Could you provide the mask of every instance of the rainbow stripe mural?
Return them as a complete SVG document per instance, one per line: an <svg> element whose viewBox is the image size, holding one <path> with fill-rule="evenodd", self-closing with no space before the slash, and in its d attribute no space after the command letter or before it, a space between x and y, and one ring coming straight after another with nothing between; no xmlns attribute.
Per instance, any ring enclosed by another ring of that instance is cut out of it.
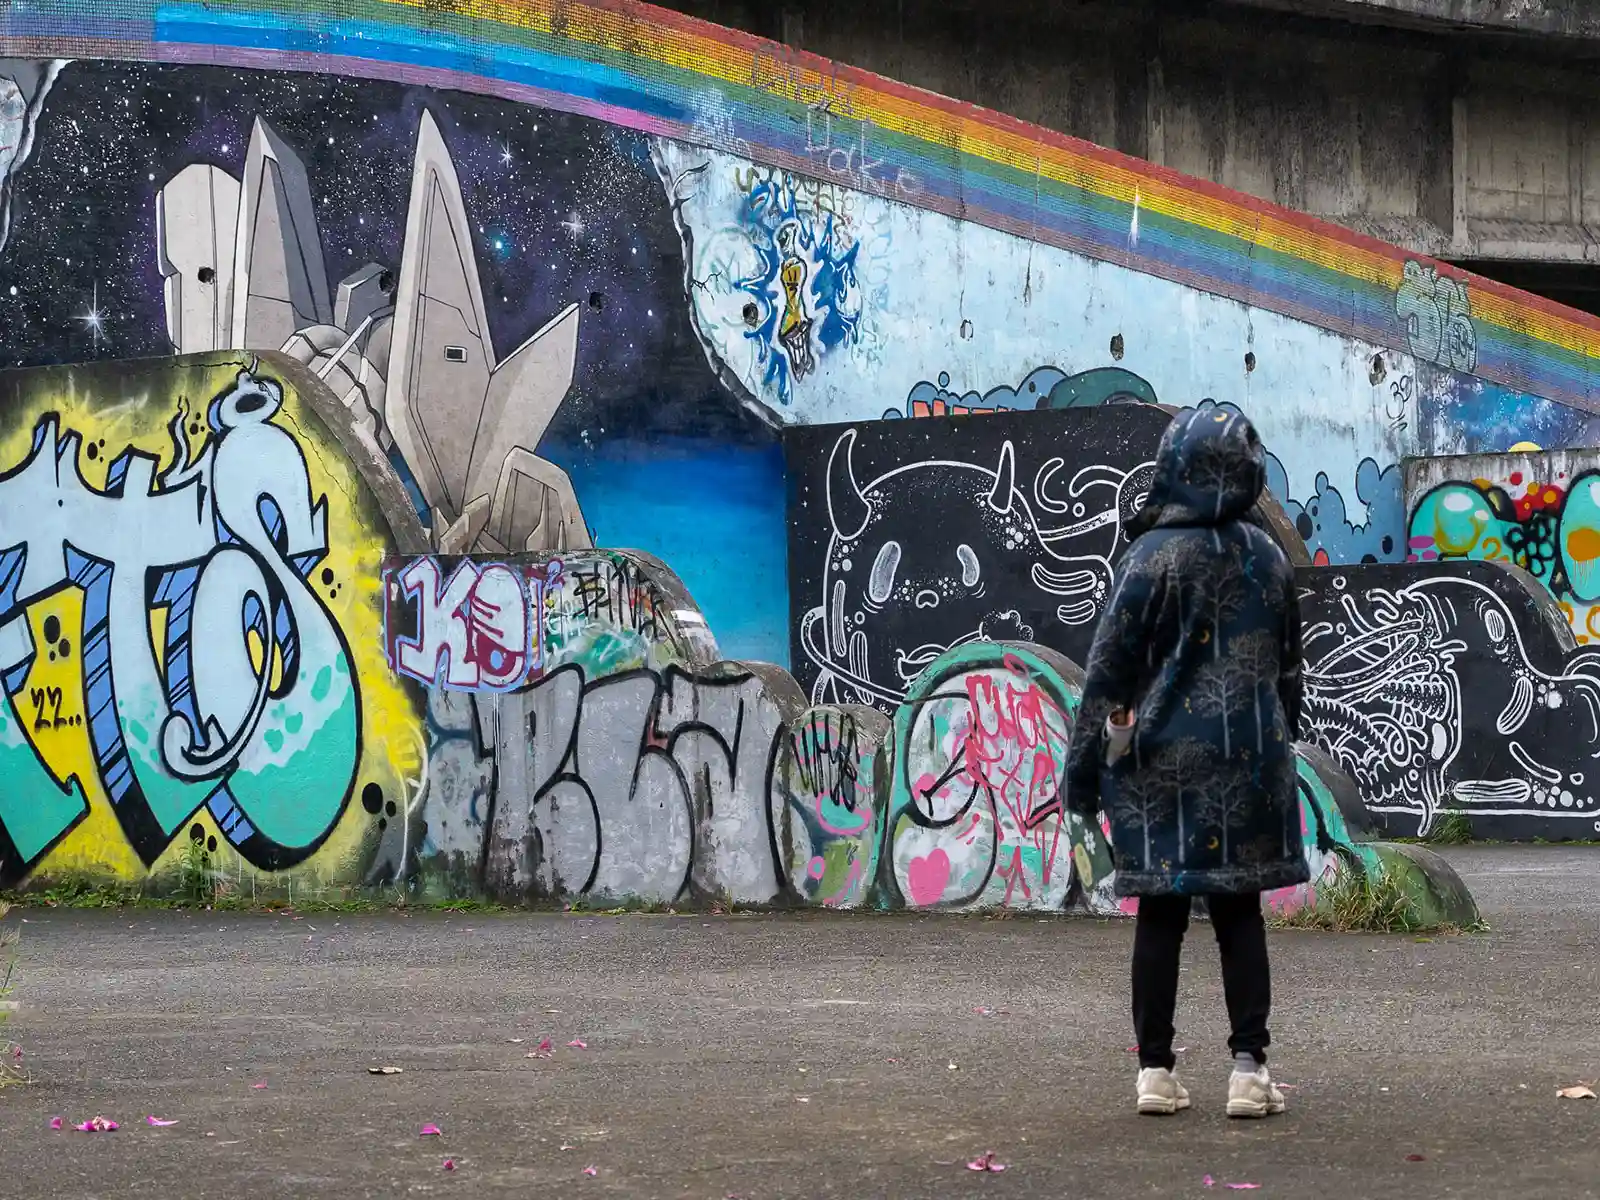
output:
<svg viewBox="0 0 1600 1200"><path fill-rule="evenodd" d="M115 58L331 72L484 93L595 117L635 130L705 145L1106 260L1459 369L1520 391L1600 413L1600 320L1323 222L995 113L645 4L606 0L14 0L0 16L0 52L15 57ZM1449 321L1455 295L1469 309L1474 357L1452 356L1438 326ZM1440 318L1419 319L1405 297L1438 293Z"/></svg>

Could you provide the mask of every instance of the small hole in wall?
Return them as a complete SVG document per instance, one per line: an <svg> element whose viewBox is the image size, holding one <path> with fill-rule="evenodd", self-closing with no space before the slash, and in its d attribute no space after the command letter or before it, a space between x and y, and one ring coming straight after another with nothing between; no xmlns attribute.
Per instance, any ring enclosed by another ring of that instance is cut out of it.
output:
<svg viewBox="0 0 1600 1200"><path fill-rule="evenodd" d="M1245 356L1245 368L1247 372L1253 372L1256 366L1256 357L1253 352L1247 352Z"/></svg>
<svg viewBox="0 0 1600 1200"><path fill-rule="evenodd" d="M1386 366L1383 355L1375 352L1370 361L1369 382L1375 386L1383 381L1386 375Z"/></svg>
<svg viewBox="0 0 1600 1200"><path fill-rule="evenodd" d="M198 281L202 284L210 284L214 282L216 278L216 272L214 268L210 266L204 266L199 269L197 273Z"/></svg>
<svg viewBox="0 0 1600 1200"><path fill-rule="evenodd" d="M1113 359L1119 361L1124 357L1125 351L1125 345L1123 336L1119 333L1112 336L1109 346L1110 353Z"/></svg>
<svg viewBox="0 0 1600 1200"><path fill-rule="evenodd" d="M383 270L379 276L378 281L378 285L380 290L385 293L391 293L395 290L396 282L393 272L389 270Z"/></svg>
<svg viewBox="0 0 1600 1200"><path fill-rule="evenodd" d="M742 317L747 326L754 328L759 322L759 311L758 307L754 302L744 304L742 311Z"/></svg>
<svg viewBox="0 0 1600 1200"><path fill-rule="evenodd" d="M602 311L605 305L605 298L602 292L594 291L589 293L588 300L588 305L590 309L597 312Z"/></svg>
<svg viewBox="0 0 1600 1200"><path fill-rule="evenodd" d="M960 335L963 340L971 340L974 335L974 330L973 323L969 320L965 319L961 322L960 329Z"/></svg>

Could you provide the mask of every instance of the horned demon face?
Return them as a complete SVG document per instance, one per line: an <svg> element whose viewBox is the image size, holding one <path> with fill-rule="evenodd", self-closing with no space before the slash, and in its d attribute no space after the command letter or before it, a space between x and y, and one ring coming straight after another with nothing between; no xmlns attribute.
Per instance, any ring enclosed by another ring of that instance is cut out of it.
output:
<svg viewBox="0 0 1600 1200"><path fill-rule="evenodd" d="M819 695L836 683L835 697L889 708L899 701L916 677L947 648L974 639L1039 641L1043 624L1081 625L1094 620L1108 593L1112 573L1105 556L1061 557L1048 546L1026 497L1015 485L1015 452L1008 440L995 467L941 460L912 463L893 469L863 487L857 484L850 458L857 431L848 430L833 447L827 475L827 505L832 530L824 573L824 603L807 614L800 634L805 653L822 672L816 689ZM1114 538L1117 508L1109 513Z"/></svg>

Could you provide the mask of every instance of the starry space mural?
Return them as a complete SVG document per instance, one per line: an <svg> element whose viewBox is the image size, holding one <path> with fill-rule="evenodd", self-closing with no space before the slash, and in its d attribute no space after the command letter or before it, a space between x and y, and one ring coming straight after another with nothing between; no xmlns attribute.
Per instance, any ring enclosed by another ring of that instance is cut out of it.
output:
<svg viewBox="0 0 1600 1200"><path fill-rule="evenodd" d="M395 270L402 261L415 154L425 113L436 125L457 176L492 341L502 355L520 346L556 314L576 304L577 348L571 382L537 444L538 454L567 472L595 543L644 549L661 557L683 577L729 656L786 662L782 459L773 431L718 380L693 332L684 293L683 248L644 136L597 121L474 95L319 75L150 64L75 62L64 65L43 99L30 155L10 177L10 230L0 254L0 362L11 367L172 354L157 231L158 194L181 172L200 163L242 177L254 126L263 121L304 166L329 285L368 263Z"/></svg>

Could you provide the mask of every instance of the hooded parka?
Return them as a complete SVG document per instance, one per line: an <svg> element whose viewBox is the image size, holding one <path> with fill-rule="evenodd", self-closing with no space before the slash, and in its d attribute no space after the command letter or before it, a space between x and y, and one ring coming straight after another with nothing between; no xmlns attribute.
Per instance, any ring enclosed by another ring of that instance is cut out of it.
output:
<svg viewBox="0 0 1600 1200"><path fill-rule="evenodd" d="M1241 414L1216 408L1186 411L1175 418L1162 440L1148 501L1129 528L1137 535L1121 563L1111 599L1096 631L1067 765L1068 807L1091 819L1102 806L1111 824L1118 895L1249 893L1307 881L1297 797L1295 741L1299 726L1301 653L1299 617L1291 564L1252 511L1264 488L1264 453L1256 431ZM1107 766L1105 723L1110 712L1134 710L1134 733L1128 751Z"/></svg>

